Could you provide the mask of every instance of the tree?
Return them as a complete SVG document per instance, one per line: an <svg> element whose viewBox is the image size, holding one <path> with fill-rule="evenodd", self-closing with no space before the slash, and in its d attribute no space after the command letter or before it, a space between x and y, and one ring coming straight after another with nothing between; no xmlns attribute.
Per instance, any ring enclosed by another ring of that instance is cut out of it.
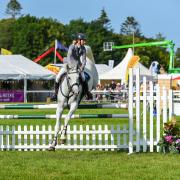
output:
<svg viewBox="0 0 180 180"><path fill-rule="evenodd" d="M131 35L133 32L135 36L141 36L140 27L139 23L138 22L134 17L130 16L131 17L127 17L127 19L121 24L120 33L126 35Z"/></svg>
<svg viewBox="0 0 180 180"><path fill-rule="evenodd" d="M6 13L7 14L12 16L12 18L14 18L18 15L20 15L20 12L22 8L20 3L16 0L9 0L11 1L7 4Z"/></svg>
<svg viewBox="0 0 180 180"><path fill-rule="evenodd" d="M97 21L98 21L99 25L100 24L107 30L111 29L110 23L110 19L109 19L107 14L104 8L101 10L101 14Z"/></svg>
<svg viewBox="0 0 180 180"><path fill-rule="evenodd" d="M11 50L13 42L12 33L13 35L13 29L15 21L15 19L4 19L0 20L0 48L4 48L10 50Z"/></svg>
<svg viewBox="0 0 180 180"><path fill-rule="evenodd" d="M51 47L54 46L55 39L56 39L60 40L64 45L64 38L63 40L64 32L64 25L51 18L39 18L41 19L28 15L21 17L16 20L13 26L13 33L11 36L13 43L12 51L17 54L21 54L31 59L34 59L41 54ZM53 57L53 53L49 54L47 58L41 63L47 64L48 62L52 62Z"/></svg>
<svg viewBox="0 0 180 180"><path fill-rule="evenodd" d="M175 59L174 66L180 68L180 48L177 48L175 55Z"/></svg>
<svg viewBox="0 0 180 180"><path fill-rule="evenodd" d="M159 32L160 33L156 34L156 39L159 41L163 41L167 38L165 37Z"/></svg>

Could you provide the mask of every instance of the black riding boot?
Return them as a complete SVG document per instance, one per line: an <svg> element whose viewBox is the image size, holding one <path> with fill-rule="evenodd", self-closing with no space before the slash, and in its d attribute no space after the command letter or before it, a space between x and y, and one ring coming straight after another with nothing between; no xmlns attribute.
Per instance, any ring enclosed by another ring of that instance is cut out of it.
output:
<svg viewBox="0 0 180 180"><path fill-rule="evenodd" d="M92 99L92 95L90 91L89 92L88 83L86 80L82 83L84 83L84 93L87 97L88 100Z"/></svg>
<svg viewBox="0 0 180 180"><path fill-rule="evenodd" d="M57 96L59 88L59 83L56 83L55 81L55 93L52 97L53 102L54 101L57 101Z"/></svg>

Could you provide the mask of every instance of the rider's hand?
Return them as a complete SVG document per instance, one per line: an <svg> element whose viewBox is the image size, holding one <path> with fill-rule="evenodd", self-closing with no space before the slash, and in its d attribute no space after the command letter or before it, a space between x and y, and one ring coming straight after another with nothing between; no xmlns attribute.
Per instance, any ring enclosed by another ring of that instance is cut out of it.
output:
<svg viewBox="0 0 180 180"><path fill-rule="evenodd" d="M84 69L84 67L82 65L80 68L81 73Z"/></svg>

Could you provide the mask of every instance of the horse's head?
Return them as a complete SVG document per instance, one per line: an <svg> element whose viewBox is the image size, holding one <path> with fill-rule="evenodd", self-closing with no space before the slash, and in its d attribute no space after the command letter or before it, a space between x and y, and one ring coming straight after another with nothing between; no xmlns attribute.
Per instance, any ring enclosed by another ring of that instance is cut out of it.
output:
<svg viewBox="0 0 180 180"><path fill-rule="evenodd" d="M67 77L68 87L70 91L77 95L79 94L80 78L80 71L76 68L72 68L70 69L69 69L67 73Z"/></svg>

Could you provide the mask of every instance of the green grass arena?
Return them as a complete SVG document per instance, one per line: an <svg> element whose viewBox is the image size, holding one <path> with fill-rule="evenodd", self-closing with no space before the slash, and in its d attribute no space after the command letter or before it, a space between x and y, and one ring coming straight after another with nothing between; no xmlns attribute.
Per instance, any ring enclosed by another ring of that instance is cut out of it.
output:
<svg viewBox="0 0 180 180"><path fill-rule="evenodd" d="M128 151L85 151L79 151L56 150L55 152L41 151L26 151L0 151L0 179L57 179L115 179L171 179L179 179L180 175L180 156L178 155L155 153L134 153L130 155L127 154ZM100 125L115 125L119 124L121 127L124 123L128 126L128 118L105 118L103 119L97 118L91 119L73 119L70 121L70 125ZM9 125L28 125L26 126L34 125L55 125L55 119L12 119L2 120L1 118L0 125L4 126ZM0 114L22 114L20 115L29 114L55 114L55 109L17 109L19 110L11 109L1 109ZM128 113L128 109L78 109L75 114L103 114L124 114ZM149 128L149 123L147 123L147 131ZM156 124L154 120L154 127ZM66 114L67 110L63 113Z"/></svg>

